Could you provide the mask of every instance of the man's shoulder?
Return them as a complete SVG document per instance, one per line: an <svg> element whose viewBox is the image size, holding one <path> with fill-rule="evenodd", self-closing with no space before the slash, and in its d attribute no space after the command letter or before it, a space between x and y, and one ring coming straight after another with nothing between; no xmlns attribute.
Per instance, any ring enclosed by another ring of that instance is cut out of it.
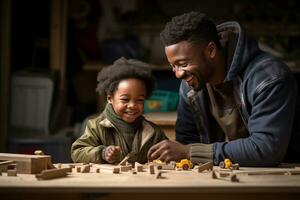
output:
<svg viewBox="0 0 300 200"><path fill-rule="evenodd" d="M259 82L263 80L269 80L269 81L283 78L290 75L292 73L291 72L286 64L281 59L266 53L262 53L253 58L252 61L250 61L248 66L244 72L243 76L243 80L246 81L249 79L253 82Z"/></svg>

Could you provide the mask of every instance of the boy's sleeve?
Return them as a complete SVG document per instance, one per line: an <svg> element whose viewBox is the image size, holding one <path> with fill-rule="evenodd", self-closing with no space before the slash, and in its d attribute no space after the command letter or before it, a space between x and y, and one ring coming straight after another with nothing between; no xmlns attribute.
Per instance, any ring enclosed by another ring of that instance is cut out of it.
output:
<svg viewBox="0 0 300 200"><path fill-rule="evenodd" d="M89 120L85 129L84 134L73 143L71 149L71 157L74 162L78 162L89 163L91 162L96 163L102 163L106 162L102 159L102 151L103 151L105 147L101 141L97 132L96 123L91 120Z"/></svg>

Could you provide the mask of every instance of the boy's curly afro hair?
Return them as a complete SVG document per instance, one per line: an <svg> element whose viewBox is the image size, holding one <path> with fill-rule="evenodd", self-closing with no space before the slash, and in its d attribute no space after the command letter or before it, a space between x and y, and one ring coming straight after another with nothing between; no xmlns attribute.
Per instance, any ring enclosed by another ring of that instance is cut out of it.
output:
<svg viewBox="0 0 300 200"><path fill-rule="evenodd" d="M99 94L111 95L115 92L120 81L126 79L131 78L135 78L140 80L144 82L146 87L146 98L150 97L155 87L155 80L152 75L151 70L148 64L138 60L132 59L126 59L123 57L117 60L111 65L101 70L98 74L97 80L98 84L96 90Z"/></svg>
<svg viewBox="0 0 300 200"><path fill-rule="evenodd" d="M178 43L185 40L189 42L199 43L203 43L212 41L219 46L220 44L218 37L218 33L215 25L213 21L203 13L193 11L188 13L173 17L171 21L167 23L164 29L160 34L161 42L166 46Z"/></svg>

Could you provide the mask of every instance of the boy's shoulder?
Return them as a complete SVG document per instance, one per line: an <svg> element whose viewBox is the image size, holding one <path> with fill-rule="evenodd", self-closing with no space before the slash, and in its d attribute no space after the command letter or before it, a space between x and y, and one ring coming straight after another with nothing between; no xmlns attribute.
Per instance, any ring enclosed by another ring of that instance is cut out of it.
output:
<svg viewBox="0 0 300 200"><path fill-rule="evenodd" d="M161 131L163 130L159 127L161 126L159 126L153 122L148 120L144 118L144 126L149 126L153 128L155 132L160 131Z"/></svg>
<svg viewBox="0 0 300 200"><path fill-rule="evenodd" d="M105 127L110 127L114 126L112 124L106 117L102 112L101 114L97 114L92 116L88 118L88 123L92 126L97 126L99 125Z"/></svg>

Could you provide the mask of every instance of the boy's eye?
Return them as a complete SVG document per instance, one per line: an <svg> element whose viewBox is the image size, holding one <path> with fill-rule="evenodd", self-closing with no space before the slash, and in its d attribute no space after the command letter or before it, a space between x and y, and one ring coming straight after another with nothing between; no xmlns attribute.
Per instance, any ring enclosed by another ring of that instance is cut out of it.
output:
<svg viewBox="0 0 300 200"><path fill-rule="evenodd" d="M140 103L144 103L144 99L139 99L138 102Z"/></svg>
<svg viewBox="0 0 300 200"><path fill-rule="evenodd" d="M130 100L126 99L120 99L121 102L128 102Z"/></svg>

